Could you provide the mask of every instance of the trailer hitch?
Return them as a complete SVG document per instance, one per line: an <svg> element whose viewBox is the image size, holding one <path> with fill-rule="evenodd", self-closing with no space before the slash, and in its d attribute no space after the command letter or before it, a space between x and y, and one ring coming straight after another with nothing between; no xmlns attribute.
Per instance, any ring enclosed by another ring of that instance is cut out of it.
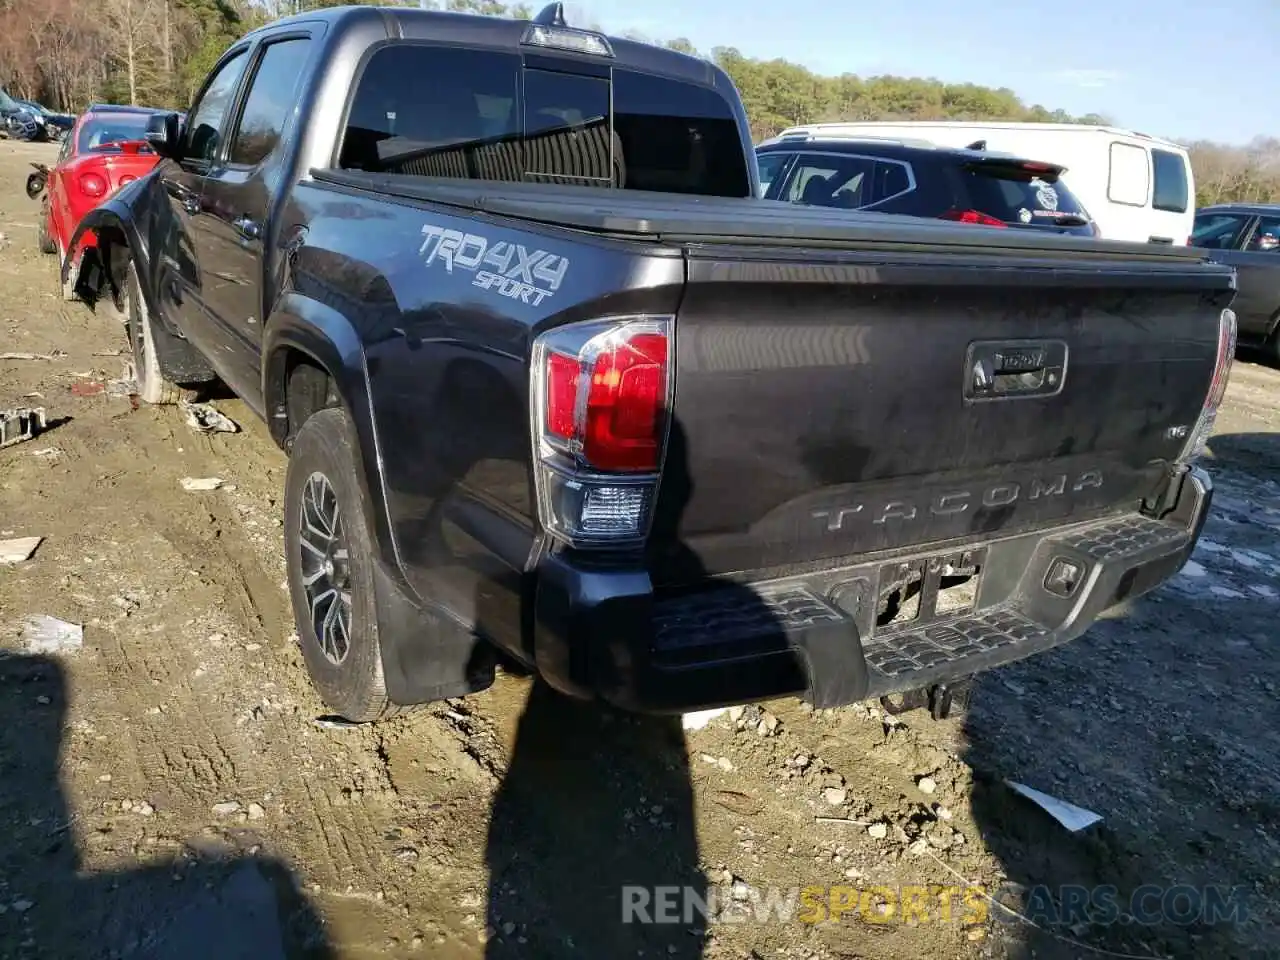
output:
<svg viewBox="0 0 1280 960"><path fill-rule="evenodd" d="M934 720L943 720L948 718L954 709L964 710L968 704L972 687L972 677L967 677L960 680L913 689L896 695L899 699L895 703L892 695L879 698L880 705L890 716L897 716L915 709L927 709Z"/></svg>

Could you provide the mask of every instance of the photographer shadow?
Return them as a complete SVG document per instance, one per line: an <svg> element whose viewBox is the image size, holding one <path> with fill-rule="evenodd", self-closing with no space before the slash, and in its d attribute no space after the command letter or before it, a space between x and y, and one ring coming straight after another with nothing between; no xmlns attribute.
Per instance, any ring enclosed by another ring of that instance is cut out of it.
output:
<svg viewBox="0 0 1280 960"><path fill-rule="evenodd" d="M59 776L65 765L61 745L69 694L65 670L57 660L46 656L0 655L0 908L0 955L8 960L42 957L73 960L328 960L333 957L320 922L287 865L263 856L211 859L189 854L135 869L85 873L76 839L80 822L72 813ZM97 830L111 832L107 822Z"/></svg>
<svg viewBox="0 0 1280 960"><path fill-rule="evenodd" d="M669 957L691 960L703 956L709 917L724 900L709 883L700 863L695 799L689 753L680 716L630 714L598 702L571 699L534 680L521 718L510 762L492 807L486 855L489 872L488 917L492 935L485 952L488 958ZM680 535L680 519L693 491L682 427L672 422L650 542L665 546L664 567L700 573L680 578L716 591L738 623L755 622L757 632L744 642L774 644L798 676L803 668L776 618L754 590L729 582L715 584ZM593 638L590 671L597 684L607 690L631 664L611 650L615 638ZM735 691L731 698L744 702L756 698L753 692Z"/></svg>

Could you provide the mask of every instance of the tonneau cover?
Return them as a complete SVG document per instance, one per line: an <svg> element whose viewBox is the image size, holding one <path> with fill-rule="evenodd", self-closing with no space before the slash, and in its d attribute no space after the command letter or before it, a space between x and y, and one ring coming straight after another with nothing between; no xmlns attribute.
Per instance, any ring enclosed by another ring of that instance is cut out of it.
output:
<svg viewBox="0 0 1280 960"><path fill-rule="evenodd" d="M601 188L439 178L317 169L310 172L319 181L415 200L450 205L557 226L666 242L774 244L857 244L942 247L954 247L958 251L1047 251L1064 256L1083 255L1102 260L1142 260L1183 266L1208 259L1197 248L1098 240L1093 238L993 228L870 212L848 211L752 198L724 198Z"/></svg>

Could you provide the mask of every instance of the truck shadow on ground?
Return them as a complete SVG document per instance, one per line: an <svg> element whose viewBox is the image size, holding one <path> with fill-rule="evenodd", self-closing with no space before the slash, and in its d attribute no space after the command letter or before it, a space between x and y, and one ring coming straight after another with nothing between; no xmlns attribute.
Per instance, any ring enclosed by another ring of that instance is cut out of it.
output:
<svg viewBox="0 0 1280 960"><path fill-rule="evenodd" d="M679 716L648 716L625 713L600 704L570 699L535 682L520 720L513 753L493 805L486 854L489 872L488 919L497 934L487 943L487 958L567 957L702 957L707 919L701 904L716 901L701 867L688 750ZM679 569L699 569L696 556L679 539L679 520L692 492L682 429L673 423L664 466L662 504L654 519L654 538L684 554ZM773 626L778 644L787 645L780 626L753 592L726 582L718 588L735 594L744 611Z"/></svg>
<svg viewBox="0 0 1280 960"><path fill-rule="evenodd" d="M965 761L974 771L971 811L984 845L1000 864L1007 883L988 893L1028 919L991 907L992 926L1006 938L1006 956L1059 960L1084 956L1243 957L1261 955L1265 928L1276 921L1273 879L1280 843L1268 835L1280 812L1273 787L1280 772L1280 751L1270 733L1280 672L1273 651L1280 555L1274 540L1280 518L1280 434L1215 436L1207 465L1216 483L1215 500L1191 569L1063 647L979 677L964 721ZM1073 834L1005 784L1005 777L1102 814L1102 822Z"/></svg>
<svg viewBox="0 0 1280 960"><path fill-rule="evenodd" d="M206 857L189 848L184 855L131 870L84 873L77 835L82 828L71 814L61 780L61 739L68 706L67 676L60 662L50 657L0 654L0 955L9 960L43 957L71 960L329 960L333 957L320 921L286 865L263 856ZM96 827L100 834L114 832L109 820ZM121 837L120 846L127 848L132 840Z"/></svg>

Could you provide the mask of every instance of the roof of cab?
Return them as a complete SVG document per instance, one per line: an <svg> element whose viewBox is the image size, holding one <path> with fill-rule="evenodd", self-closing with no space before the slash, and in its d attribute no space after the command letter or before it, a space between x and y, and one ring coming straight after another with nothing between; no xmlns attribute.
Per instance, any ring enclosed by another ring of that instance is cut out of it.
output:
<svg viewBox="0 0 1280 960"><path fill-rule="evenodd" d="M1280 214L1280 204L1233 202L1225 202L1202 207L1197 210L1197 214L1216 213L1239 213L1253 215L1273 215Z"/></svg>
<svg viewBox="0 0 1280 960"><path fill-rule="evenodd" d="M416 41L435 41L515 51L530 49L521 45L532 21L465 13L412 8L352 5L320 9L283 18L252 31L250 37L306 23L322 22L338 33L357 24L366 24L373 18L382 18L389 39ZM666 48L601 33L606 37L614 55L607 62L649 73L715 86L728 81L727 75L710 61ZM607 58L555 49L553 54L600 63ZM570 23L568 27L594 33Z"/></svg>

